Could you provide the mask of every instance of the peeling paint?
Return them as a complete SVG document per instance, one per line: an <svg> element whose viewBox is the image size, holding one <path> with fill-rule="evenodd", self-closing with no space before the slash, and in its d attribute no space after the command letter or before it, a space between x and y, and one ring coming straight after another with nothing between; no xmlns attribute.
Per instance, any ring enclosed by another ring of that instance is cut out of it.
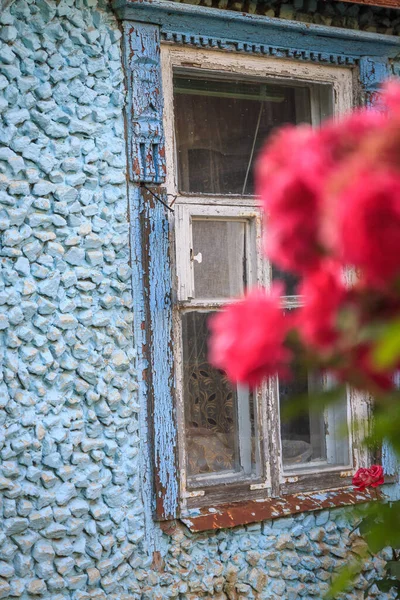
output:
<svg viewBox="0 0 400 600"><path fill-rule="evenodd" d="M268 498L261 500L238 502L211 508L206 508L194 511L189 510L187 515L181 517L182 522L193 532L197 532L215 529L233 527L294 514L321 510L338 506L353 505L372 501L381 498L380 494L375 490L367 490L363 492L356 492L348 488L336 490L328 490L324 492L305 494L294 494L279 498Z"/></svg>
<svg viewBox="0 0 400 600"><path fill-rule="evenodd" d="M368 105L373 105L376 100L376 95L382 82L390 75L390 67L388 59L384 60L380 58L371 56L369 57L362 57L359 64L360 72L360 80L365 92L365 103Z"/></svg>
<svg viewBox="0 0 400 600"><path fill-rule="evenodd" d="M138 311L135 322L143 351L141 394L145 417L142 421L142 432L147 441L143 442L145 452L155 474L148 473L146 488L148 494L152 486L155 491L152 504L158 518L171 518L176 515L178 507L178 480L176 460L176 431L172 391L173 381L171 283L169 252L169 223L163 205L154 201L153 192L139 186L140 183L154 184L164 180L165 174L165 159L163 125L163 106L160 61L160 47L159 28L149 23L125 23L125 61L128 85L128 131L130 176L136 185L134 193L136 206L132 218L135 222L133 240L133 260L136 266L135 273L137 280L135 289L138 293ZM164 196L164 191L157 187L157 196ZM151 453L148 449L149 442L152 446Z"/></svg>
<svg viewBox="0 0 400 600"><path fill-rule="evenodd" d="M140 464L141 494L143 503L145 519L145 532L147 544L150 552L154 545L154 529L152 504L153 494L153 475L151 455L149 444L149 419L147 402L148 388L145 374L148 367L147 352L138 352L136 367L138 374L138 400L140 407ZM140 216L141 204L140 189L136 186L130 185L128 189L130 224L130 242L132 277L134 342L138 349L146 347L145 306L143 282L143 271L142 238L140 224Z"/></svg>
<svg viewBox="0 0 400 600"><path fill-rule="evenodd" d="M161 87L160 51L159 28L149 23L125 24L125 62L127 66L129 93L129 142L131 150L130 171L130 176L133 182L154 183L162 183L165 178L165 167L163 125L163 105Z"/></svg>
<svg viewBox="0 0 400 600"><path fill-rule="evenodd" d="M399 463L395 453L393 449L388 442L384 441L382 447L382 464L384 471L385 475L390 476L397 476L398 478L399 472Z"/></svg>
<svg viewBox="0 0 400 600"><path fill-rule="evenodd" d="M160 26L162 40L171 43L193 46L204 49L211 48L227 51L251 53L272 56L279 58L294 58L308 61L350 66L356 64L361 57L374 57L384 60L389 57L395 57L400 51L400 40L394 36L319 25L233 11L222 10L167 0L143 0L138 1L114 0L113 4L118 15L122 18L155 23Z"/></svg>
<svg viewBox="0 0 400 600"><path fill-rule="evenodd" d="M151 345L152 366L153 404L154 449L156 469L156 477L160 482L159 509L156 513L165 518L176 516L178 507L178 477L176 453L177 433L175 421L173 399L173 368L172 331L171 280L169 253L169 225L165 207L147 194L143 218L148 223L149 235L145 241L149 259L149 305L151 334L149 341Z"/></svg>

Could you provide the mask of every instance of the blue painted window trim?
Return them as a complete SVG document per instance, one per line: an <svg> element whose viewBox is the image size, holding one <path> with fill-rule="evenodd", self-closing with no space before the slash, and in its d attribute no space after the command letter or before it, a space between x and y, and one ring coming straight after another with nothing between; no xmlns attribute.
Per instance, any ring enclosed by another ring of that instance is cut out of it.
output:
<svg viewBox="0 0 400 600"><path fill-rule="evenodd" d="M119 17L124 20L125 66L128 84L128 145L130 169L130 205L135 337L138 350L139 382L139 398L142 408L142 451L144 456L142 478L143 489L151 496L151 506L157 519L169 519L179 516L179 470L177 456L177 427L173 393L174 383L173 375L172 326L170 235L166 208L156 202L143 186L144 182L166 200L166 190L162 187L165 171L162 114L163 107L159 47L161 41L201 48L213 48L231 52L250 53L359 68L360 85L366 102L372 102L381 81L393 72L393 59L400 54L400 38L375 34L236 13L161 0L116 0L113 5Z"/></svg>
<svg viewBox="0 0 400 600"><path fill-rule="evenodd" d="M168 0L114 0L113 7L120 19L159 25L162 40L205 48L210 47L242 52L252 52L319 62L324 63L351 64L363 57L374 57L383 61L398 56L400 49L400 37L327 26L301 23L293 21L248 14L175 2Z"/></svg>

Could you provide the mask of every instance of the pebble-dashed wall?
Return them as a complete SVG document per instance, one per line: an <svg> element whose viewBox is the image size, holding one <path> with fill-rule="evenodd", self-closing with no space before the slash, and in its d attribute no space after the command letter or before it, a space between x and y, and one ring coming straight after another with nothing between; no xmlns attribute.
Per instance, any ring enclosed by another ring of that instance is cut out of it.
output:
<svg viewBox="0 0 400 600"><path fill-rule="evenodd" d="M360 541L342 510L305 515L211 534L191 535L183 526L172 524L155 554L148 553L144 535L144 512L139 483L139 427L135 377L127 211L125 141L123 111L125 97L119 26L107 5L93 0L17 0L0 15L0 514L0 598L58 600L213 599L320 599L334 568L347 560L349 552L360 552ZM373 584L374 575L382 572L384 561L372 558L348 599L384 598Z"/></svg>
<svg viewBox="0 0 400 600"><path fill-rule="evenodd" d="M18 0L0 16L0 330L1 478L0 597L93 598L107 598L134 569L128 562L143 536L142 505L138 495L138 423L135 387L126 189L126 167L123 107L125 99L121 58L121 33L111 13L91 0L54 2ZM84 589L96 590L85 595Z"/></svg>

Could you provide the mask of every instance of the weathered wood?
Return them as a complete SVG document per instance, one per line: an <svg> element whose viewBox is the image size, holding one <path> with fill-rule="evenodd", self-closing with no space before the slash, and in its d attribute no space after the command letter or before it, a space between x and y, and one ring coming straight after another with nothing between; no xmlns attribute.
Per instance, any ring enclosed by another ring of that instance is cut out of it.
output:
<svg viewBox="0 0 400 600"><path fill-rule="evenodd" d="M171 281L168 210L143 188L142 193L142 208L140 216L143 250L143 277L145 297L145 323L147 334L147 344L145 350L148 360L149 367L146 373L148 396L148 415L150 422L150 435L154 464L155 514L158 519L167 519L175 517L178 512L179 483L177 449L177 433L174 402L174 378L173 371ZM163 196L163 189L155 188L157 195Z"/></svg>
<svg viewBox="0 0 400 600"><path fill-rule="evenodd" d="M140 369L139 390L141 402L147 421L143 428L146 463L144 467L146 474L143 478L144 493L156 492L151 500L156 518L167 519L177 517L179 483L177 459L177 436L173 395L172 313L171 300L171 275L169 229L165 190L157 185L165 179L165 157L163 126L163 104L161 75L159 26L147 23L125 23L124 49L128 88L127 120L129 173L132 184L130 215L131 221L132 262L135 279L135 327L138 350L138 364Z"/></svg>
<svg viewBox="0 0 400 600"><path fill-rule="evenodd" d="M162 41L188 46L262 55L339 65L354 65L360 57L366 56L395 57L400 51L400 38L396 36L386 35L342 28L302 23L288 20L235 12L163 0L113 0L113 7L120 18L153 23L157 23L160 27Z"/></svg>
<svg viewBox="0 0 400 600"><path fill-rule="evenodd" d="M370 56L366 57L362 57L359 62L359 68L360 82L362 86L364 94L364 100L365 104L371 106L375 103L377 94L381 85L392 73L390 64L388 60L384 58L375 56Z"/></svg>
<svg viewBox="0 0 400 600"><path fill-rule="evenodd" d="M325 64L343 65L346 75L359 65L360 82L368 102L372 103L380 82L389 71L389 58L399 53L400 42L398 38L307 25L245 15L233 15L205 8L171 3L166 1L120 3L121 15L138 18L141 22L125 23L125 57L127 69L129 102L128 117L130 176L140 197L136 215L141 258L143 299L142 313L136 319L136 327L142 327L145 332L139 358L143 365L142 381L149 403L147 412L153 461L156 515L162 520L177 517L179 504L179 474L177 454L177 432L173 392L174 385L172 341L171 261L167 209L145 189L140 187L140 183L152 184L151 191L166 201L165 189L156 186L165 176L162 93L160 59L160 39L186 47L180 52L193 53L195 48L216 48L241 53L257 54ZM239 524L272 517L267 515L288 514L288 499L298 489L316 490L316 479L308 480L306 475L301 475L297 482L286 482L282 489L271 491L276 495L291 491L290 496L265 500L266 490L246 490L246 510L232 522ZM327 473L318 478L318 488L345 486L350 481L344 477L338 482L339 473L332 475ZM290 506L292 511L322 509L316 494L303 494L308 499ZM338 504L355 503L355 496L338 493L326 501ZM208 502L200 511L208 511L211 499L207 491L202 499L188 499L188 506ZM217 495L212 502L224 516L221 522L226 523L230 518L220 505L224 499ZM303 69L323 69L320 65L299 64ZM270 60L284 70L289 63L279 60ZM244 56L215 53L237 61ZM231 497L240 500L240 490ZM253 506L262 507L264 511L253 510ZM206 64L208 57L204 57L201 67ZM170 168L168 178L174 178ZM278 481L276 472L272 477Z"/></svg>
<svg viewBox="0 0 400 600"><path fill-rule="evenodd" d="M352 505L369 502L381 498L380 494L375 490L367 490L363 492L355 491L351 488L344 488L340 489L320 491L310 494L301 493L278 498L270 498L263 500L252 500L215 506L210 510L206 508L194 510L181 518L182 522L193 532L197 532L223 528L229 528L304 512L321 510L338 506Z"/></svg>
<svg viewBox="0 0 400 600"><path fill-rule="evenodd" d="M143 183L162 183L165 178L165 155L163 129L163 108L160 59L160 42L159 27L148 23L130 23L125 25L125 62L127 71L128 93L128 137L131 153L129 159L129 173L132 181Z"/></svg>

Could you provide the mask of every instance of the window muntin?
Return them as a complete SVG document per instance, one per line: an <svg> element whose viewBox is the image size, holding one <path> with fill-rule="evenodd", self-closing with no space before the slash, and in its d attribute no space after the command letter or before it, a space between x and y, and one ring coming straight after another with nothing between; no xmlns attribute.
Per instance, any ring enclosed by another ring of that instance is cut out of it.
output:
<svg viewBox="0 0 400 600"><path fill-rule="evenodd" d="M206 241L201 242L201 236L193 235L192 225L204 219L247 220L247 233L245 237L246 278L242 267L232 281L243 281L243 287L253 282L268 286L271 278L284 279L288 283L286 302L289 308L298 306L300 299L295 296L297 282L286 273L278 272L260 261L261 251L259 215L254 200L250 195L252 180L248 179L243 195L237 183L225 181L223 189L209 170L193 183L184 172L185 154L190 146L190 136L182 134L185 121L184 96L192 96L204 103L205 92L203 80L214 84L215 97L222 92L215 82L233 81L254 84L256 80L298 89L303 87L308 92L297 93L297 116L292 122L306 121L316 125L328 114L342 112L352 105L352 78L349 69L298 64L288 61L235 56L217 52L207 51L198 56L198 51L164 46L163 53L165 102L169 107L165 115L165 128L167 135L167 182L168 192L175 195L175 230L177 289L175 314L176 332L175 352L177 369L177 403L179 419L181 425L179 450L183 476L181 480L183 504L196 505L197 498L204 495L212 501L209 490L215 486L215 498L221 499L226 489L226 500L232 500L229 490L239 488L219 485L236 481L249 490L247 497L257 498L271 494L288 493L291 485L293 491L308 490L326 486L322 477L324 471L338 471L337 477L348 477L351 471L342 471L346 455L356 456L356 465L361 462L364 455L357 446L345 450L341 458L336 449L329 460L329 443L320 444L320 461L314 460L312 466L287 467L282 460L280 434L278 381L268 382L250 401L250 414L257 415L257 419L250 418L251 438L251 469L238 468L238 438L229 445L236 453L235 468L200 474L188 469L187 441L191 438L185 434L185 417L191 412L184 409L184 388L182 339L184 315L191 311L208 312L218 309L228 298L227 289L232 286L231 278L218 290L219 282L215 285L216 297L211 291L205 292L207 276L197 288L202 294L195 293L195 278L199 279ZM352 392L352 403L347 407L348 425L366 411ZM251 148L245 156L246 172L256 158L257 138L253 135ZM318 425L321 432L332 417L322 415ZM173 95L173 75L181 88ZM235 430L238 435L238 412L232 411L235 416ZM240 241L237 253L242 256L243 245ZM331 487L334 481L330 474L326 479ZM225 86L232 101L232 87ZM316 453L317 437L315 433L313 443ZM176 123L181 116L180 133ZM207 132L212 141L215 131ZM177 117L177 102L182 104ZM260 100L251 98L251 102L260 104ZM193 241L197 236L200 243L195 245ZM337 479L334 485L341 484L343 480ZM253 451L256 446L259 438L259 450ZM244 168L239 177L243 181ZM253 214L244 215L243 210ZM303 106L309 100L310 106Z"/></svg>

